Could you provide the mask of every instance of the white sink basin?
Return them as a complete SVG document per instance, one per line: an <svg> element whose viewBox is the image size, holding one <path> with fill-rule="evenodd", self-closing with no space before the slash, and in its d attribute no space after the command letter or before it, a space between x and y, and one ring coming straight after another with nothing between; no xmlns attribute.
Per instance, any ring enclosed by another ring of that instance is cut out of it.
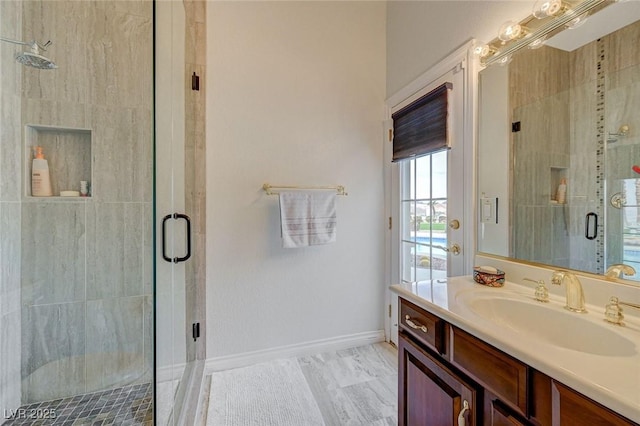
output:
<svg viewBox="0 0 640 426"><path fill-rule="evenodd" d="M605 356L631 356L636 354L636 344L615 331L616 326L595 320L593 314L585 314L573 313L558 306L515 298L475 296L462 298L461 302L469 308L476 315L502 326L543 341L549 344L571 350Z"/></svg>

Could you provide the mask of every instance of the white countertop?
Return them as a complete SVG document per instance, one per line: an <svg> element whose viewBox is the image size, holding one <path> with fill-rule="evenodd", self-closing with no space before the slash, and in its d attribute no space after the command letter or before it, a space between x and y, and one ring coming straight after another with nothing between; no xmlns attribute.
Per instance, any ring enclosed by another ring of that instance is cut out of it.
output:
<svg viewBox="0 0 640 426"><path fill-rule="evenodd" d="M625 327L617 326L604 321L604 306L587 305L588 314L574 314L598 326L611 327L611 333L616 333L635 343L635 350L623 356L599 355L572 350L551 344L534 335L545 331L538 330L530 335L509 327L508 323L500 324L477 315L464 303L476 296L480 297L507 295L527 301L533 300L534 288L506 282L502 288L493 288L476 284L470 276L390 286L392 291L407 300L442 318L451 324L466 331L549 376L628 418L640 423L640 322L637 317L629 316L625 310ZM551 294L551 302L545 305L552 309L563 309L565 298ZM576 329L576 333L589 331Z"/></svg>

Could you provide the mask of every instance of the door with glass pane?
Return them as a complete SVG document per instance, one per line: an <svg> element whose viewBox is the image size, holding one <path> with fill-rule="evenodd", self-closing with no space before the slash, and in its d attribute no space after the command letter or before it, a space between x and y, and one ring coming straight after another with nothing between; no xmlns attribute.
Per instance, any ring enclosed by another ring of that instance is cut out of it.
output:
<svg viewBox="0 0 640 426"><path fill-rule="evenodd" d="M392 283L418 283L433 280L442 280L465 273L465 256L472 255L471 248L465 250L464 244L470 224L465 224L465 193L470 194L471 188L466 188L463 178L464 148L464 104L464 71L458 70L449 73L431 84L419 93L425 94L446 82L451 82L449 129L452 135L450 148L432 152L422 156L399 161L391 167L392 216L399 225L395 230L397 237L391 237L391 254L393 258L391 264ZM397 298L390 296L390 340L397 344ZM397 110L411 103L406 102L399 105ZM413 99L418 98L421 94L414 94Z"/></svg>

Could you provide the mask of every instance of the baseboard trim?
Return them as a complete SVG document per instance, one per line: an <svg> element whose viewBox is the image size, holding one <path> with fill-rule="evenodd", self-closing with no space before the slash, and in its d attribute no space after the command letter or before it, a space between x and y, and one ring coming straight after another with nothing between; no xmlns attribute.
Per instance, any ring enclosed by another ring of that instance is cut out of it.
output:
<svg viewBox="0 0 640 426"><path fill-rule="evenodd" d="M375 331L359 333L331 338L278 347L262 350L218 357L211 358L207 359L205 366L205 375L220 371L247 366L276 359L309 355L321 352L339 350L381 342L385 341L384 329Z"/></svg>
<svg viewBox="0 0 640 426"><path fill-rule="evenodd" d="M156 382L160 383L168 381L178 380L182 379L186 367L186 363L182 363L171 366L158 367L156 370Z"/></svg>

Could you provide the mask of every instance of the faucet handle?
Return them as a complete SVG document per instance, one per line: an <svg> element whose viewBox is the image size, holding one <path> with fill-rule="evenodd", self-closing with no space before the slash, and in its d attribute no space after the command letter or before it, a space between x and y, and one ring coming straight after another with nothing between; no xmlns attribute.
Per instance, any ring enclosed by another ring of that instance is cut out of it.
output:
<svg viewBox="0 0 640 426"><path fill-rule="evenodd" d="M542 302L549 302L549 295L548 290L545 284L544 280L536 280L528 278L523 278L524 281L529 281L537 284L535 291L535 300Z"/></svg>
<svg viewBox="0 0 640 426"><path fill-rule="evenodd" d="M640 305L632 303L624 302L619 300L618 297L612 296L609 301L610 303L605 306L605 320L614 324L623 325L623 318L624 320L623 309L619 306L622 305L632 307L640 310Z"/></svg>
<svg viewBox="0 0 640 426"><path fill-rule="evenodd" d="M552 273L551 282L552 284L557 285L561 285L564 278L567 273L567 271L561 270L557 270Z"/></svg>
<svg viewBox="0 0 640 426"><path fill-rule="evenodd" d="M619 304L619 300L616 296L611 296L609 303L605 307L605 320L614 324L622 325L623 323L624 316L622 312L623 310Z"/></svg>

